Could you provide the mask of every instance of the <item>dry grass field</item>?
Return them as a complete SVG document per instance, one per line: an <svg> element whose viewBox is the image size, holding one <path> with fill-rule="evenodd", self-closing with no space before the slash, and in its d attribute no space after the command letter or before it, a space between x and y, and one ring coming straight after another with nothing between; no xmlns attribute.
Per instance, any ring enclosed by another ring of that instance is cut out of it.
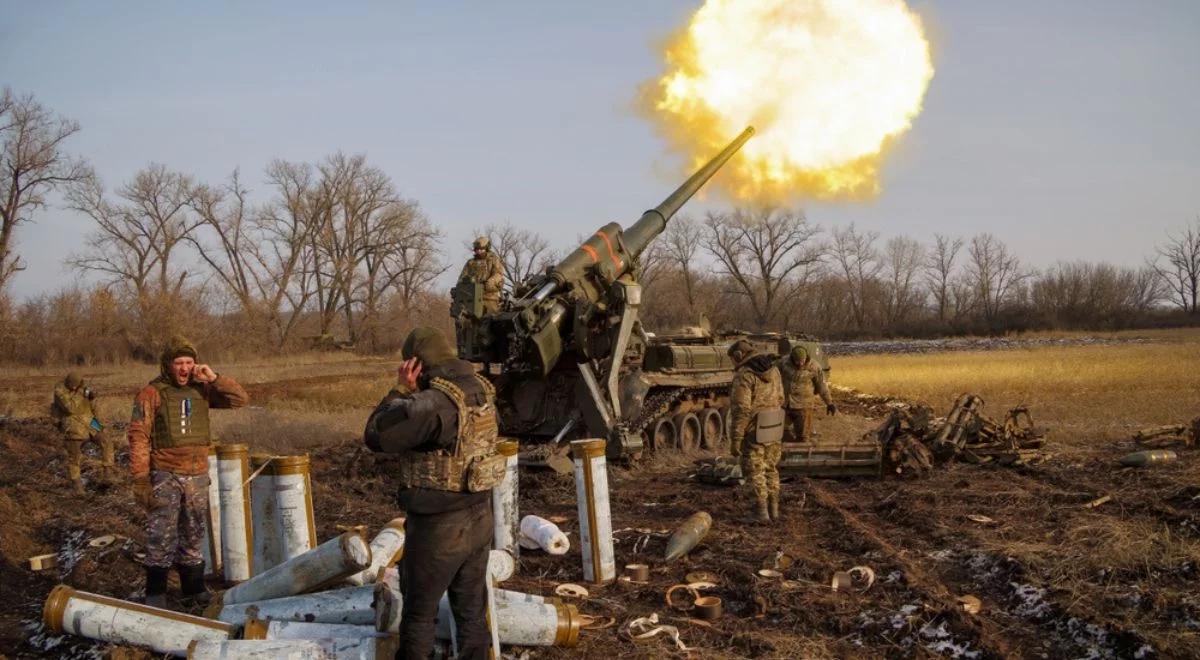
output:
<svg viewBox="0 0 1200 660"><path fill-rule="evenodd" d="M1126 437L1138 429L1161 424L1180 423L1200 415L1200 330L1117 332L1116 338L1133 336L1150 338L1153 342L1091 346L1048 347L1018 350L925 354L848 356L834 359L833 382L861 391L923 402L944 413L960 393L968 391L981 395L990 414L1000 418L1007 409L1022 403L1029 405L1037 422L1053 427L1055 441L1083 451Z"/></svg>

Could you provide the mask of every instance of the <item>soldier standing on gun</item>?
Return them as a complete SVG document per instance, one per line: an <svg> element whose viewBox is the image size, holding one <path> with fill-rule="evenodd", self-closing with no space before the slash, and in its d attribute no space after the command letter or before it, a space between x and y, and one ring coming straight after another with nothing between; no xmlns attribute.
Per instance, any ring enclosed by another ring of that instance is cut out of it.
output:
<svg viewBox="0 0 1200 660"><path fill-rule="evenodd" d="M501 294L505 273L503 262L490 248L490 239L485 236L476 238L472 245L474 255L464 266L458 280L459 284L468 283L481 283L483 291L483 314L489 314L499 311Z"/></svg>
<svg viewBox="0 0 1200 660"><path fill-rule="evenodd" d="M781 369L786 396L787 415L795 442L805 443L810 442L813 425L814 411L812 400L815 394L819 394L826 407L826 413L831 416L838 412L830 394L821 365L810 358L806 349L801 346L794 347L788 357L781 361Z"/></svg>
<svg viewBox="0 0 1200 660"><path fill-rule="evenodd" d="M54 389L51 410L58 423L59 430L63 433L67 457L67 471L75 492L81 494L85 493L81 476L82 447L85 442L94 442L101 448L103 478L108 481L115 477L114 451L111 439L105 435L98 421L94 406L95 392L86 385L78 372L72 370Z"/></svg>
<svg viewBox="0 0 1200 660"><path fill-rule="evenodd" d="M740 456L743 475L751 485L756 499L754 513L756 521L764 523L779 519L780 480L777 465L781 457L784 418L781 376L770 356L755 353L753 345L745 340L739 340L730 347L728 353L737 367L730 390L731 448L735 456Z"/></svg>
<svg viewBox="0 0 1200 660"><path fill-rule="evenodd" d="M182 594L186 597L200 596L205 592L203 556L201 546L208 507L208 449L211 441L209 408L237 408L246 404L248 397L244 389L230 377L218 374L206 364L197 364L197 352L191 343L180 337L171 338L161 356L160 375L138 393L133 406L128 434L131 469L135 499L147 508L145 559L146 573L146 605L164 607L169 570L174 566L178 569Z"/></svg>
<svg viewBox="0 0 1200 660"><path fill-rule="evenodd" d="M487 659L491 637L486 620L488 555L493 533L491 490L503 477L505 460L497 451L498 431L493 388L468 362L458 359L445 337L435 329L421 326L410 333L402 348L403 362L398 370L398 385L386 395L367 421L363 440L371 450L399 454L400 502L406 513L406 546L400 569L403 601L398 658L428 658L434 646L438 605L443 593L447 594L456 625L459 659Z"/></svg>

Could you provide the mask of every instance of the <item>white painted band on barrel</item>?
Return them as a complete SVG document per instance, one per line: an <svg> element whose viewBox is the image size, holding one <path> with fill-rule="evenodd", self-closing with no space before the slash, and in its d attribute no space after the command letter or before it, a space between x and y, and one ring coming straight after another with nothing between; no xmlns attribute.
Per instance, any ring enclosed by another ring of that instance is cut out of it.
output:
<svg viewBox="0 0 1200 660"><path fill-rule="evenodd" d="M205 522L205 530L204 541L202 545L207 576L221 576L221 516L218 460L216 455L210 454L207 459L209 480L208 493L208 510Z"/></svg>

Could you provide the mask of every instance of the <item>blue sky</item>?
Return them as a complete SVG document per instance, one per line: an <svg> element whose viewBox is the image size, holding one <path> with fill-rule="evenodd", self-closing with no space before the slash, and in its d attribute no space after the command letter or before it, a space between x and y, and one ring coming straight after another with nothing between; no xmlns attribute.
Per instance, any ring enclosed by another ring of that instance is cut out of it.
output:
<svg viewBox="0 0 1200 660"><path fill-rule="evenodd" d="M611 219L629 223L673 189L681 164L632 107L637 86L661 72L658 43L683 24L699 2L327 3L0 2L0 85L35 94L43 103L84 126L68 146L91 161L110 187L154 160L215 183L239 166L252 189L265 196L260 174L271 158L314 161L336 150L367 153L446 232L448 256L456 262L471 228L506 220L541 231L561 246ZM1189 1L1120 2L1113 0L973 2L915 2L934 44L935 75L921 116L884 166L882 195L872 203L808 204L809 218L827 227L854 222L863 228L929 240L935 232L964 235L990 230L1033 267L1082 257L1137 266L1164 234L1196 219L1200 207L1200 3ZM60 262L83 246L88 221L60 208L50 208L21 230L17 240L31 267L15 279L17 296L53 291L77 279ZM685 209L693 214L725 203L712 196Z"/></svg>

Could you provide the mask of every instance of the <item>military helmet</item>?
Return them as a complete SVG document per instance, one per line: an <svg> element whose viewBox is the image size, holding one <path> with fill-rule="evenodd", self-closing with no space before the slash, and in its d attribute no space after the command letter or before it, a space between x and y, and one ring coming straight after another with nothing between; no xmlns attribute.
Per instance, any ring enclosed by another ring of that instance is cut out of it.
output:
<svg viewBox="0 0 1200 660"><path fill-rule="evenodd" d="M474 250L486 250L490 248L490 239L486 236L480 236L474 240L472 246Z"/></svg>
<svg viewBox="0 0 1200 660"><path fill-rule="evenodd" d="M79 372L72 370L66 376L64 380L66 387L72 390L78 389L82 385L83 379Z"/></svg>

